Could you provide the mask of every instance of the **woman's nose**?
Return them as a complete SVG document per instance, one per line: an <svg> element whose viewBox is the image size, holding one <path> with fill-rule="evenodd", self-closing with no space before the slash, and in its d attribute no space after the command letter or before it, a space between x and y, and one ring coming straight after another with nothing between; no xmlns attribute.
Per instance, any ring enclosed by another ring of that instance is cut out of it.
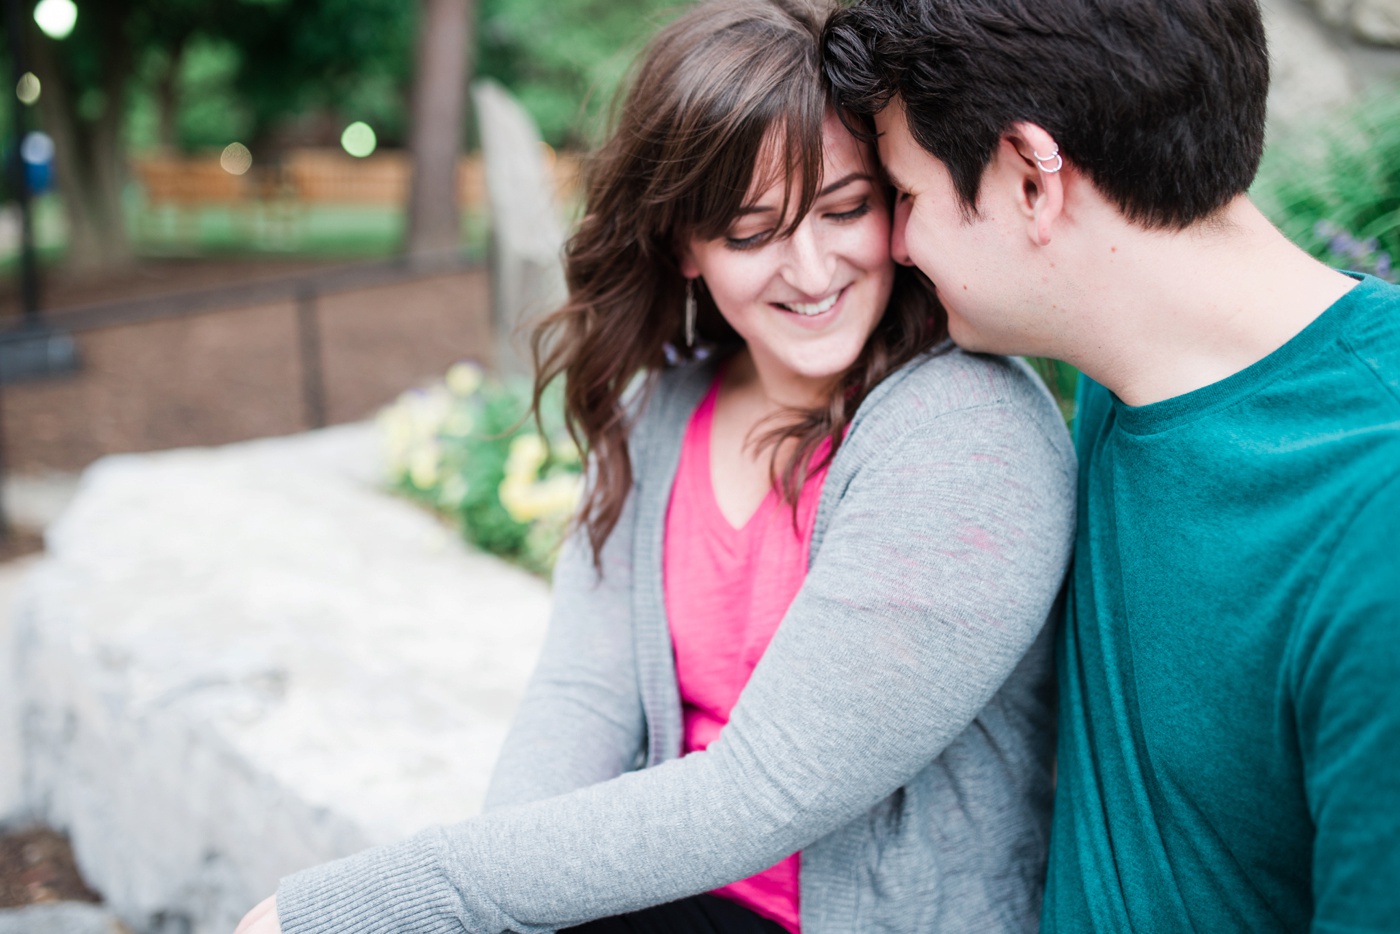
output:
<svg viewBox="0 0 1400 934"><path fill-rule="evenodd" d="M835 278L836 256L813 225L803 222L788 240L788 256L786 264L786 278L791 286L811 298L822 298L830 289Z"/></svg>

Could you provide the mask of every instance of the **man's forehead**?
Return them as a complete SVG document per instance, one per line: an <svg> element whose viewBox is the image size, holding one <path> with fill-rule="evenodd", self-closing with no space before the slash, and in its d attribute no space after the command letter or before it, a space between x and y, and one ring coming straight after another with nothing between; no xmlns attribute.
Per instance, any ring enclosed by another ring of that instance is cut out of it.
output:
<svg viewBox="0 0 1400 934"><path fill-rule="evenodd" d="M897 96L884 108L875 114L874 118L877 134L877 142L878 150L886 172L894 186L907 191L900 174L901 168L905 160L905 151L910 138L902 102Z"/></svg>

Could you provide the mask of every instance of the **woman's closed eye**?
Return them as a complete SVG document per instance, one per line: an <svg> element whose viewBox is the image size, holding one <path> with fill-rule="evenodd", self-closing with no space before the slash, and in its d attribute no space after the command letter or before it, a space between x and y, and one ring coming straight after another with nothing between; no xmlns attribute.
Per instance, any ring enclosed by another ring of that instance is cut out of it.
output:
<svg viewBox="0 0 1400 934"><path fill-rule="evenodd" d="M838 210L826 212L825 216L830 220L841 222L854 221L864 216L870 212L873 206L869 198L864 198L853 206Z"/></svg>
<svg viewBox="0 0 1400 934"><path fill-rule="evenodd" d="M731 250L742 251L756 248L767 242L772 236L774 232L771 228L750 234L746 232L726 235L724 239L725 246Z"/></svg>

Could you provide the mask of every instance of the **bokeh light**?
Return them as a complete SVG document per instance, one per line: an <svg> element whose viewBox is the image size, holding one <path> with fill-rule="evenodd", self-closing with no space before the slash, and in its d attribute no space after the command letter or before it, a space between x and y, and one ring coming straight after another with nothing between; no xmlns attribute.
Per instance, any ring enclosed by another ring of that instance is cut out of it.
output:
<svg viewBox="0 0 1400 934"><path fill-rule="evenodd" d="M363 158L372 154L377 147L377 138L373 129L367 124L360 120L349 125L344 131L341 138L341 145L348 154L357 158Z"/></svg>
<svg viewBox="0 0 1400 934"><path fill-rule="evenodd" d="M20 78L16 88L16 95L19 101L29 107L38 101L41 91L41 84L37 76L30 72L26 72Z"/></svg>
<svg viewBox="0 0 1400 934"><path fill-rule="evenodd" d="M46 165L52 161L55 153L55 145L51 137L41 131L31 131L22 138L20 153L22 161L29 165L39 166Z"/></svg>
<svg viewBox="0 0 1400 934"><path fill-rule="evenodd" d="M67 38L75 27L79 11L73 0L41 0L34 11L34 19L41 31L51 38L58 40Z"/></svg>
<svg viewBox="0 0 1400 934"><path fill-rule="evenodd" d="M243 143L234 142L225 147L220 158L220 164L223 169L230 174L237 176L243 175L249 171L253 163L253 159L250 151Z"/></svg>

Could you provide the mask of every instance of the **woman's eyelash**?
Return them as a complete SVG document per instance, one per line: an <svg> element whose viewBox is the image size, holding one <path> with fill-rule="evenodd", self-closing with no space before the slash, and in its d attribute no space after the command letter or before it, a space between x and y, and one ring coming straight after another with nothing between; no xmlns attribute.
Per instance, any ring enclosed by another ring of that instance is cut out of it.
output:
<svg viewBox="0 0 1400 934"><path fill-rule="evenodd" d="M740 251L758 247L772 237L773 231L763 231L743 238L725 237L724 242L727 248ZM853 221L868 214L872 208L870 200L865 200L855 207L845 211L827 213L825 216L832 220L839 222Z"/></svg>
<svg viewBox="0 0 1400 934"><path fill-rule="evenodd" d="M858 206L849 210L841 212L834 212L828 215L832 219L839 221L855 220L865 215L870 211L872 206L870 201L866 200L861 202Z"/></svg>
<svg viewBox="0 0 1400 934"><path fill-rule="evenodd" d="M770 236L770 232L765 231L742 238L726 237L725 242L726 247L736 250L744 250L753 248L759 246Z"/></svg>

